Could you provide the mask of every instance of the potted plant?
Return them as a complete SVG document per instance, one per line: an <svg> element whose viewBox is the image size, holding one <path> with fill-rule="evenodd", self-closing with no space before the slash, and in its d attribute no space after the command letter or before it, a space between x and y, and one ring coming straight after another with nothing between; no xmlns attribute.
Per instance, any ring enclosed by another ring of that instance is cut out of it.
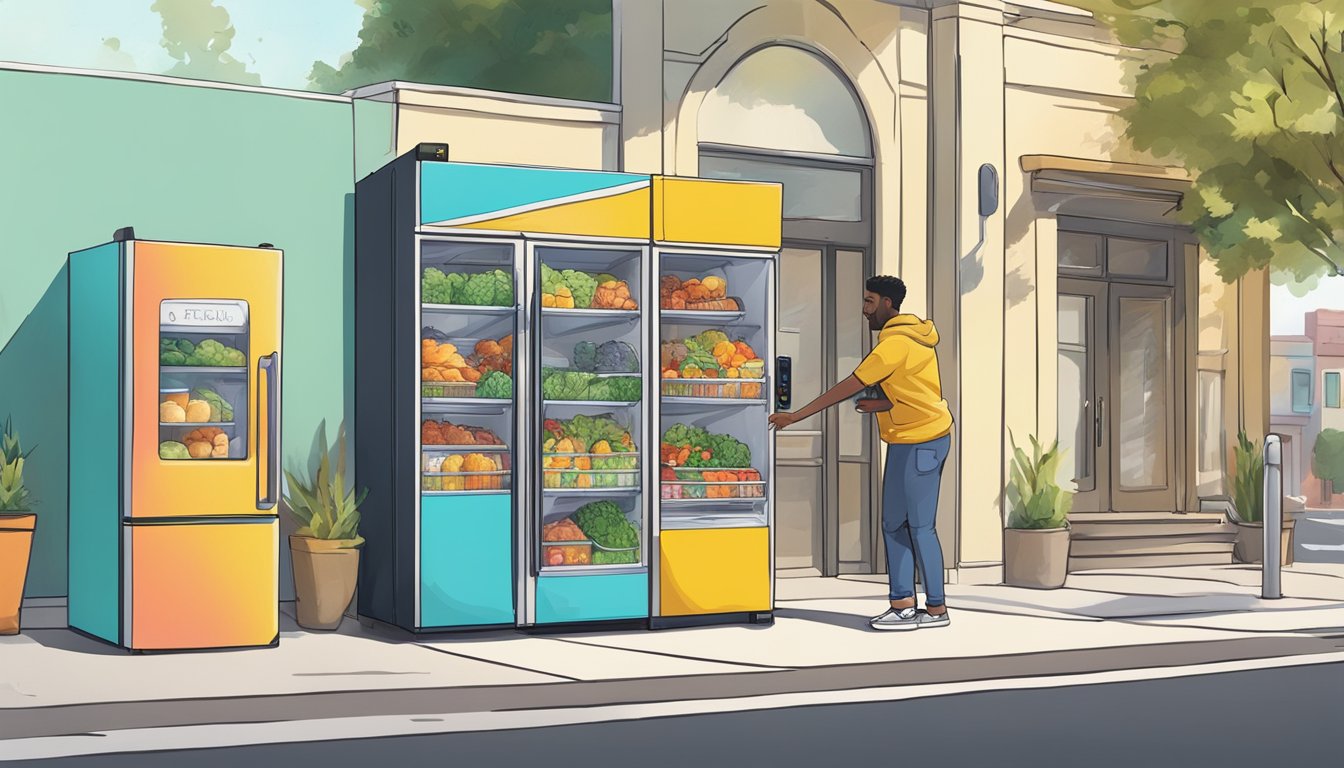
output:
<svg viewBox="0 0 1344 768"><path fill-rule="evenodd" d="M1050 589L1062 587L1066 581L1070 546L1070 534L1067 517L1072 505L1073 493L1060 487L1056 481L1062 457L1057 440L1045 451L1034 435L1029 437L1033 452L1029 457L1016 443L1010 431L1013 453L1007 497L1011 508L1004 539L1004 581L1007 585L1041 589Z"/></svg>
<svg viewBox="0 0 1344 768"><path fill-rule="evenodd" d="M1239 431L1237 444L1234 448L1234 475L1232 479L1232 506L1229 518L1236 528L1233 555L1237 562L1251 564L1262 562L1264 549L1263 515L1264 511L1264 463L1262 447L1249 441L1244 431ZM1281 565L1291 565L1293 552L1292 537L1294 517L1282 511Z"/></svg>
<svg viewBox="0 0 1344 768"><path fill-rule="evenodd" d="M15 635L20 630L20 614L36 521L36 516L31 513L31 495L24 482L23 474L25 463L32 450L22 452L19 436L13 429L11 420L7 418L0 442L0 635Z"/></svg>
<svg viewBox="0 0 1344 768"><path fill-rule="evenodd" d="M360 515L358 509L368 491L355 492L352 482L347 482L347 449L345 424L341 423L334 447L328 446L324 420L318 428L310 456L307 476L301 479L287 469L285 473L289 492L284 498L286 506L300 528L289 537L296 598L297 624L308 629L334 630L340 625L343 614L353 597L358 573L359 548L365 540L358 535Z"/></svg>

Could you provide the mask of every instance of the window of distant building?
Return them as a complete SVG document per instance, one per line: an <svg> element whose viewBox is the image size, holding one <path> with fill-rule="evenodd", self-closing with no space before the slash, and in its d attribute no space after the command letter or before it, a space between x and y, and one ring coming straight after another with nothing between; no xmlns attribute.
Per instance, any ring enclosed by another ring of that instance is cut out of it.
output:
<svg viewBox="0 0 1344 768"><path fill-rule="evenodd" d="M1326 372L1324 382L1324 406L1328 408L1340 408L1340 372Z"/></svg>
<svg viewBox="0 0 1344 768"><path fill-rule="evenodd" d="M1310 370L1300 369L1293 369L1292 374L1292 410L1296 413L1310 413L1312 402L1312 376Z"/></svg>

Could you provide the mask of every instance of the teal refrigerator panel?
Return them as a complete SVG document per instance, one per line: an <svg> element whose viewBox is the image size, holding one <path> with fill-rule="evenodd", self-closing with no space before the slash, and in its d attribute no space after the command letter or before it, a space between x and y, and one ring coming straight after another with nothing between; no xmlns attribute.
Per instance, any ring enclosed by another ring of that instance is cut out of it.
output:
<svg viewBox="0 0 1344 768"><path fill-rule="evenodd" d="M646 619L649 615L649 584L647 572L623 574L605 574L553 576L543 576L537 580L536 621L541 624L628 619Z"/></svg>
<svg viewBox="0 0 1344 768"><path fill-rule="evenodd" d="M458 496L422 496L420 538L420 628L427 628L512 624L515 620L513 509L512 496L508 492L497 494L466 494Z"/></svg>
<svg viewBox="0 0 1344 768"><path fill-rule="evenodd" d="M69 255L69 443L71 447L69 477L69 570L68 625L113 643L120 643L120 604L121 449L122 379L120 364L122 313L122 245L113 242Z"/></svg>
<svg viewBox="0 0 1344 768"><path fill-rule="evenodd" d="M439 162L421 162L420 166L420 205L419 220L421 224L439 224L487 214L503 215L543 204L586 196L630 184L648 184L650 177L633 174Z"/></svg>

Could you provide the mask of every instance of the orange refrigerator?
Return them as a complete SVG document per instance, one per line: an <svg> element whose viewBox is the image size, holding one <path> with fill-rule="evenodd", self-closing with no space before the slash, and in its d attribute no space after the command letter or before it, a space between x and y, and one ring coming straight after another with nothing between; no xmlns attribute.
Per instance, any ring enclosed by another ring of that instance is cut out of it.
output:
<svg viewBox="0 0 1344 768"><path fill-rule="evenodd" d="M278 638L278 520L281 378L282 252L266 244L253 248L137 240L125 229L110 243L69 254L69 626L75 630L134 651L274 646Z"/></svg>

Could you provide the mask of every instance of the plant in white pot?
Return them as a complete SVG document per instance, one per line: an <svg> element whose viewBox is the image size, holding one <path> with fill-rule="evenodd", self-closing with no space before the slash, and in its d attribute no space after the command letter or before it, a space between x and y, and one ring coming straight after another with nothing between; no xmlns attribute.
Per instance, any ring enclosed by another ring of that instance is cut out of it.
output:
<svg viewBox="0 0 1344 768"><path fill-rule="evenodd" d="M1232 508L1229 518L1236 528L1233 555L1237 562L1250 564L1263 562L1264 544L1263 520L1264 514L1264 463L1262 447L1250 441L1244 431L1239 431L1237 443L1234 447L1234 474L1232 480ZM1292 563L1292 542L1293 518L1285 512L1281 516L1283 528L1281 563L1288 566Z"/></svg>
<svg viewBox="0 0 1344 768"><path fill-rule="evenodd" d="M358 575L359 548L365 540L358 535L360 516L358 508L367 494L366 490L357 493L346 475L347 445L345 425L341 423L334 447L328 447L324 420L318 427L310 457L307 476L302 478L285 470L289 493L285 495L285 504L300 528L289 537L296 598L296 617L299 625L308 629L334 630L339 627L344 612L352 600Z"/></svg>
<svg viewBox="0 0 1344 768"><path fill-rule="evenodd" d="M1029 437L1032 449L1030 457L1017 445L1010 431L1013 454L1007 496L1011 508L1004 536L1004 581L1007 585L1051 590L1063 586L1067 577L1070 543L1070 534L1067 517L1072 505L1073 492L1060 487L1057 478L1063 455L1056 440L1046 451L1034 435Z"/></svg>

